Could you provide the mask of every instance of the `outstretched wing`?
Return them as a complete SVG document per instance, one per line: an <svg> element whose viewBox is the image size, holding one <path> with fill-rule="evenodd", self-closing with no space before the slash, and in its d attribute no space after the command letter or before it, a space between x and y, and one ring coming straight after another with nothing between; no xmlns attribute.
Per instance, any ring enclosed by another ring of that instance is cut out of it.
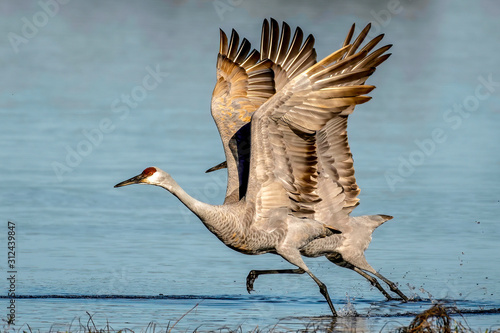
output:
<svg viewBox="0 0 500 333"><path fill-rule="evenodd" d="M226 202L233 202L242 198L246 192L250 154L250 132L243 126L248 123L254 111L290 80L312 65L316 62L316 55L313 36L309 35L303 43L303 31L297 27L292 39L290 26L283 21L281 35L277 21L271 18L270 22L266 19L263 23L260 49L260 54L255 50L246 56L250 49L250 44L244 39L237 53L238 41L238 36L234 29L229 44L225 35L221 30L221 40L217 66L218 79L212 99L212 114L219 130L226 155L226 164L222 163L207 172L217 170L228 166L228 187L226 193Z"/></svg>
<svg viewBox="0 0 500 333"><path fill-rule="evenodd" d="M343 209L348 215L359 203L358 197L360 190L355 180L352 154L348 143L347 130L347 114L346 115L335 117L328 122L317 134L319 163L321 172L319 179L320 187L323 188L323 182L337 181L342 186L345 196ZM391 54L384 54L392 45L387 45L366 56L367 57L354 67L361 68L376 67L388 58ZM343 58L355 54L365 39L372 25L368 24L363 30L352 44ZM384 35L382 33L367 43L360 51L368 53L380 42ZM326 217L330 212L327 203L323 202L317 210L317 215L323 215ZM350 42L354 32L355 26L353 24L344 42L343 47L347 46ZM345 110L344 113L352 113L354 106L350 106L349 110ZM364 84L364 80L357 83Z"/></svg>
<svg viewBox="0 0 500 333"><path fill-rule="evenodd" d="M346 45L294 78L254 113L251 124L251 166L249 182L246 198L256 204L256 221L265 221L273 208L288 207L295 216L313 218L340 230L356 202L357 190L352 167L352 158L345 133L347 117L353 110L355 105L367 102L371 98L363 95L370 92L374 87L363 84L374 71L376 66L387 59L388 55L382 55L390 46L384 47L370 54L371 49L380 41L381 37L376 38L358 51L359 46L369 30L369 25L360 35L353 44ZM352 190L345 190L350 186Z"/></svg>
<svg viewBox="0 0 500 333"><path fill-rule="evenodd" d="M274 94L273 79L273 74L270 68L271 63L267 61L260 61L260 55L256 50L250 51L251 45L245 38L239 45L239 36L233 29L229 43L225 34L221 29L220 34L220 46L217 61L217 81L212 96L211 111L221 137L226 157L228 172L228 185L226 193L226 201L237 201L239 196L238 190L239 184L237 168L238 156L235 147L230 142L232 137L243 125L249 122L254 111L270 97Z"/></svg>

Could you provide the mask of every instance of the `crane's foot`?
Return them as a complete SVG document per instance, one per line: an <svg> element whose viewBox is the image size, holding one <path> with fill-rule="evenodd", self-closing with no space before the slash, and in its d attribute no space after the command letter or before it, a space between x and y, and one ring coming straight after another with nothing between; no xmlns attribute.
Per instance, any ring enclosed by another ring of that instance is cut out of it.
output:
<svg viewBox="0 0 500 333"><path fill-rule="evenodd" d="M386 282L388 285L391 291L399 295L401 297L399 298L394 298L395 300L399 300L403 302L408 302L409 298L398 289L396 284L392 282L389 281L389 283Z"/></svg>
<svg viewBox="0 0 500 333"><path fill-rule="evenodd" d="M251 270L253 271L250 271L247 277L246 282L247 292L250 294L253 290L254 292L253 285L255 280L258 276L255 270Z"/></svg>
<svg viewBox="0 0 500 333"><path fill-rule="evenodd" d="M392 291L398 294L398 295L402 298L397 300L401 300L403 302L407 302L409 301L408 297L404 294L396 287L397 288L393 289L391 288Z"/></svg>
<svg viewBox="0 0 500 333"><path fill-rule="evenodd" d="M251 291L254 291L253 286L253 285L255 281L259 275L268 274L301 274L305 273L305 270L299 268L297 269L292 269L270 270L254 270L250 271L247 277L246 281L246 285L248 293L251 293Z"/></svg>
<svg viewBox="0 0 500 333"><path fill-rule="evenodd" d="M399 295L401 298L400 300L403 302L408 302L408 297L400 291L395 283L389 280L380 274L381 273L375 272L374 275L384 281L389 287L391 291Z"/></svg>

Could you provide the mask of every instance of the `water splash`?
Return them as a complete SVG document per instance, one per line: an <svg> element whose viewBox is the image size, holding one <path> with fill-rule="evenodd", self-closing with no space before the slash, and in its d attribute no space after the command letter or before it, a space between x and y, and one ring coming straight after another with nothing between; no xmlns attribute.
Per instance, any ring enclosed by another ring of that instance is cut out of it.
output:
<svg viewBox="0 0 500 333"><path fill-rule="evenodd" d="M347 301L345 306L341 308L338 312L338 315L341 317L355 317L359 316L359 315L351 301L351 298L349 297L348 293L346 293L346 297ZM352 298L353 302L354 300L354 298Z"/></svg>
<svg viewBox="0 0 500 333"><path fill-rule="evenodd" d="M416 301L429 300L434 303L436 299L430 292L426 290L421 286L417 288L417 287L409 283L407 283L407 285L412 294L408 297L410 301ZM419 292L422 294L427 294L425 298L417 292Z"/></svg>
<svg viewBox="0 0 500 333"><path fill-rule="evenodd" d="M411 293L408 297L410 301L418 301L422 300L422 299L418 293L416 292L417 288L409 283L407 283L407 285Z"/></svg>

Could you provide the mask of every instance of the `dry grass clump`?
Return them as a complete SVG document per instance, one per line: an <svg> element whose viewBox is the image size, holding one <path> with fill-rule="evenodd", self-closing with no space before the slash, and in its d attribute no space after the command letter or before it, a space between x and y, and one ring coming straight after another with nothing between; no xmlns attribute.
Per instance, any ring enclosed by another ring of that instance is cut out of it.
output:
<svg viewBox="0 0 500 333"><path fill-rule="evenodd" d="M441 304L437 304L417 315L413 320L408 327L401 328L397 331L401 333L450 333L454 332L457 333L470 332L470 329L465 328L461 323L451 319L449 314L450 310Z"/></svg>

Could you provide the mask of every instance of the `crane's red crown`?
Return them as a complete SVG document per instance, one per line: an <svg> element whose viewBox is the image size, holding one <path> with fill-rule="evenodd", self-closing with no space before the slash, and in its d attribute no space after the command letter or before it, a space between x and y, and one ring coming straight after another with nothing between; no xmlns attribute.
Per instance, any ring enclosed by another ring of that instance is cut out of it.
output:
<svg viewBox="0 0 500 333"><path fill-rule="evenodd" d="M142 173L143 176L148 177L152 176L157 170L153 167L149 167L145 169Z"/></svg>

